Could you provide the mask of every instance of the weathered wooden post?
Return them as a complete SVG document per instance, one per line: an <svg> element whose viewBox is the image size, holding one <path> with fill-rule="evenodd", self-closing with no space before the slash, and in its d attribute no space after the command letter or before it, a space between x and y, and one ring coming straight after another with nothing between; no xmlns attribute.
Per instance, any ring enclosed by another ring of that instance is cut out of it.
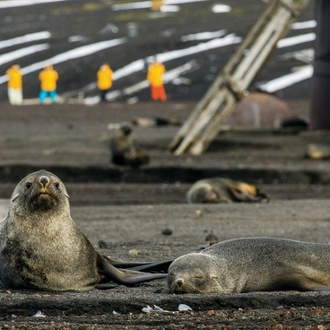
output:
<svg viewBox="0 0 330 330"><path fill-rule="evenodd" d="M314 71L311 86L311 113L310 117L311 121L311 129L320 130L330 130L330 0L317 0L316 5L317 26L316 31L315 53L314 64Z"/></svg>
<svg viewBox="0 0 330 330"><path fill-rule="evenodd" d="M309 2L309 0L272 0L263 14L252 28L234 55L216 79L205 95L169 145L169 149L178 155L188 151L192 154L199 155L204 152L212 141L217 135L221 125L229 115L237 101L241 99L252 81L272 52L278 42L289 29L291 25L296 19Z"/></svg>

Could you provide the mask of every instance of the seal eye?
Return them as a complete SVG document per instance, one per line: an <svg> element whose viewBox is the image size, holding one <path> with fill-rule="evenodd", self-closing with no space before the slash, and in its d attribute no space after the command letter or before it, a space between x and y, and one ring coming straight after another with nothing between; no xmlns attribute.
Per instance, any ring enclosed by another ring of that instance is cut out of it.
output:
<svg viewBox="0 0 330 330"><path fill-rule="evenodd" d="M59 182L55 182L54 185L58 190L59 188Z"/></svg>
<svg viewBox="0 0 330 330"><path fill-rule="evenodd" d="M32 185L32 183L31 182L27 182L26 184L26 188L29 189Z"/></svg>

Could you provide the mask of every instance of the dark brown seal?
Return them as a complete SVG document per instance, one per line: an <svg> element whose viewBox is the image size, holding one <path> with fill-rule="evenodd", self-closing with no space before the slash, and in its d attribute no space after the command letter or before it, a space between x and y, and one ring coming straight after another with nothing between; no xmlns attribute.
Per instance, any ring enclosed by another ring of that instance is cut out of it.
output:
<svg viewBox="0 0 330 330"><path fill-rule="evenodd" d="M193 184L189 190L186 195L188 203L218 203L241 202L258 202L269 201L269 197L265 194L259 191L259 189L253 185L243 182L235 181L225 178L215 177L213 178L203 179L198 181Z"/></svg>
<svg viewBox="0 0 330 330"><path fill-rule="evenodd" d="M330 291L330 244L325 244L304 242L277 238L239 238L225 241L215 244L199 253L186 254L176 259L170 266L168 272L168 287L170 292L177 293L233 293L257 291L286 290L317 291Z"/></svg>
<svg viewBox="0 0 330 330"><path fill-rule="evenodd" d="M118 269L111 264L111 259L100 255L80 230L72 219L70 213L69 197L65 187L61 180L53 174L44 170L40 170L27 176L19 182L12 195L8 213L6 217L0 223L0 278L3 285L7 288L20 288L37 289L57 291L76 290L80 291L94 288L102 281L110 280L126 285L130 285L166 276L165 274L153 274L124 269Z"/></svg>
<svg viewBox="0 0 330 330"><path fill-rule="evenodd" d="M136 167L149 163L150 159L149 155L145 152L136 146L134 144L131 137L132 129L132 125L128 123L122 123L115 131L112 137L110 142L111 156L111 162L116 165Z"/></svg>

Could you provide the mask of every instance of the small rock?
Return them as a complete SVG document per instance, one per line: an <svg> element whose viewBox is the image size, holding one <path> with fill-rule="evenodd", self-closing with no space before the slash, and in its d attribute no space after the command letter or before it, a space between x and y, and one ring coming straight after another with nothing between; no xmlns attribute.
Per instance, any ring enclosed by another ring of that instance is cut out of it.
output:
<svg viewBox="0 0 330 330"><path fill-rule="evenodd" d="M168 235L166 236L171 235L172 235L173 231L171 229L167 228L166 227L163 231L162 229L162 235Z"/></svg>
<svg viewBox="0 0 330 330"><path fill-rule="evenodd" d="M128 251L129 256L134 257L138 256L138 255L140 251L136 249L132 249Z"/></svg>
<svg viewBox="0 0 330 330"><path fill-rule="evenodd" d="M103 240L99 240L101 241L98 241L98 244L99 248L105 249L109 248L108 247L107 243Z"/></svg>

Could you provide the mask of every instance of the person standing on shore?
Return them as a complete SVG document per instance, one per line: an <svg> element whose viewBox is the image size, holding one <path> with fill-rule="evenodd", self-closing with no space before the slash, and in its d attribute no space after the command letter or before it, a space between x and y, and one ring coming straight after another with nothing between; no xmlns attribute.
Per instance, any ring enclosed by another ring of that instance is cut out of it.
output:
<svg viewBox="0 0 330 330"><path fill-rule="evenodd" d="M151 95L152 100L157 101L155 100L166 101L166 98L167 99L164 87L163 80L163 75L165 71L165 66L161 63L160 63L156 60L154 60L149 66L148 68L147 79L150 83Z"/></svg>
<svg viewBox="0 0 330 330"><path fill-rule="evenodd" d="M45 101L47 97L50 97L52 103L55 103L57 94L57 81L59 78L58 72L54 70L53 65L48 65L41 71L39 75L39 79L41 83L41 89L39 95L39 100L42 105Z"/></svg>
<svg viewBox="0 0 330 330"><path fill-rule="evenodd" d="M100 101L103 102L107 102L106 97L107 92L109 91L112 86L113 76L113 72L108 64L104 64L102 65L101 65L97 73L97 85L100 92Z"/></svg>
<svg viewBox="0 0 330 330"><path fill-rule="evenodd" d="M22 74L20 70L20 66L17 64L13 64L6 72L7 77L8 75L8 97L10 104L15 105L21 105L23 101L22 80Z"/></svg>

